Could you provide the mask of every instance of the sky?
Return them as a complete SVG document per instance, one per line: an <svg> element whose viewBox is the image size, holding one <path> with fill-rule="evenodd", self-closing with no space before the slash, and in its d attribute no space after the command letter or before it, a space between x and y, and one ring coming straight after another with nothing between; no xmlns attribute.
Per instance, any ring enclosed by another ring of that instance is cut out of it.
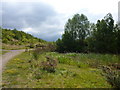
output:
<svg viewBox="0 0 120 90"><path fill-rule="evenodd" d="M2 0L2 2L0 2L1 5L2 3L2 7L0 10L0 16L2 20L2 27L5 28L13 29L16 28L17 30L21 30L25 32L29 33L36 37L49 41L54 41L61 37L64 32L64 27L68 19L73 17L73 15L77 13L86 15L89 21L93 23L96 23L98 19L102 20L107 13L111 13L113 15L113 19L114 19L116 23L118 20L118 1L120 0Z"/></svg>

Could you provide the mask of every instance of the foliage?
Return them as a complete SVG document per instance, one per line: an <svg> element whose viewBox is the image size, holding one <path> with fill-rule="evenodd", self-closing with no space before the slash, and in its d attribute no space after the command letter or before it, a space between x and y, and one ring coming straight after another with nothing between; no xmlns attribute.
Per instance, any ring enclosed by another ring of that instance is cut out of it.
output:
<svg viewBox="0 0 120 90"><path fill-rule="evenodd" d="M115 27L115 32L116 38L115 43L116 41L116 49L117 53L120 53L120 25L118 26L117 24Z"/></svg>
<svg viewBox="0 0 120 90"><path fill-rule="evenodd" d="M93 38L95 38L89 41L90 42L94 42L93 44L94 48L93 46L95 52L103 53L107 53L112 52L110 53L114 52L115 53L116 52L115 47L116 49L115 43L115 39L114 26L114 22L113 18L111 14L108 14L104 17L105 18L100 21L100 20L97 21L96 28L93 32L92 37ZM93 40L95 41L92 41Z"/></svg>
<svg viewBox="0 0 120 90"><path fill-rule="evenodd" d="M96 24L92 23L89 23L89 22L86 16L82 14L81 15L77 14L74 15L72 19L68 19L68 21L65 26L64 34L62 35L62 39L59 39L56 41L57 49L58 52L81 52L86 53L90 52L105 53L115 53L119 54L120 52L120 27L116 24L115 26L114 21L112 14L108 13L102 20L98 20Z"/></svg>
<svg viewBox="0 0 120 90"><path fill-rule="evenodd" d="M59 38L57 42L56 41L57 45L57 51L62 52L83 52L85 48L86 44L85 43L85 39L88 34L89 30L88 31L89 27L89 22L86 16L82 14L81 15L77 14L75 14L72 19L69 19L65 26L65 30L63 36L62 34L62 39L60 40Z"/></svg>

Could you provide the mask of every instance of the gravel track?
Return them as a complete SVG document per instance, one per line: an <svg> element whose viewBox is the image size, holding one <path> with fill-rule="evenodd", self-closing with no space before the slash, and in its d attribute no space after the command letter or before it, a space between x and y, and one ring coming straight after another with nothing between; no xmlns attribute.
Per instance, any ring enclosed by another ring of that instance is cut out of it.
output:
<svg viewBox="0 0 120 90"><path fill-rule="evenodd" d="M5 67L5 66L9 60L10 60L17 55L18 55L25 51L26 50L7 50L10 52L5 53L5 54L0 56L0 74L1 74Z"/></svg>

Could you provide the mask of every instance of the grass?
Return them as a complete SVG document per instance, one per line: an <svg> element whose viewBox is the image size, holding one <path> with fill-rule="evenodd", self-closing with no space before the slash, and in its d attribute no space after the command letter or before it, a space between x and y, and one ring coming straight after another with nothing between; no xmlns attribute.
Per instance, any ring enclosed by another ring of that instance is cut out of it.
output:
<svg viewBox="0 0 120 90"><path fill-rule="evenodd" d="M10 51L0 51L0 55L2 55Z"/></svg>
<svg viewBox="0 0 120 90"><path fill-rule="evenodd" d="M4 42L2 45L2 49L9 50L14 50L25 49L25 45L21 46L23 45L16 45L4 44Z"/></svg>
<svg viewBox="0 0 120 90"><path fill-rule="evenodd" d="M39 56L38 60L34 60L32 54L27 53L29 52L25 52L20 55L17 56L8 63L4 72L3 73L2 77L3 81L2 86L6 88L28 88L26 87L33 88L111 88L112 86L107 82L106 77L102 75L103 71L98 67L101 65L106 65L112 63L118 63L120 62L118 56L116 55L112 55L104 54L106 55L96 54L80 54L72 53L62 54L54 52L49 52L41 54ZM41 69L41 62L46 60L45 56L49 56L53 58L58 60L58 65L57 65L55 73L50 73Z"/></svg>
<svg viewBox="0 0 120 90"><path fill-rule="evenodd" d="M2 54L4 54L10 51L2 51Z"/></svg>

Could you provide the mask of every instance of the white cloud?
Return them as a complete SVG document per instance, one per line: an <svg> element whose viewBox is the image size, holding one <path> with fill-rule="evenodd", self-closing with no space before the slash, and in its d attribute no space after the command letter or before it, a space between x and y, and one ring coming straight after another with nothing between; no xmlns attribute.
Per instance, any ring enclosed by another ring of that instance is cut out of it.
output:
<svg viewBox="0 0 120 90"><path fill-rule="evenodd" d="M45 2L51 4L55 8L57 12L62 13L69 15L71 15L75 13L80 12L80 11L85 9L85 11L86 9L88 13L91 13L95 15L105 15L110 12L111 13L112 13L114 18L116 19L114 20L117 20L118 10L118 1L120 0L42 0Z"/></svg>
<svg viewBox="0 0 120 90"><path fill-rule="evenodd" d="M28 27L27 28L23 28L22 30L29 33L39 33L34 30L32 29L34 28Z"/></svg>
<svg viewBox="0 0 120 90"><path fill-rule="evenodd" d="M86 8L94 13L99 13L108 11L112 11L115 10L115 12L117 8L117 4L119 0L42 0L42 1L50 4L55 7L56 10L62 13L74 12L81 9Z"/></svg>
<svg viewBox="0 0 120 90"><path fill-rule="evenodd" d="M117 11L118 5L118 1L120 0L1 0L4 2L10 2L14 3L19 2L39 2L37 3L42 2L44 2L51 5L55 8L57 12L62 13L71 13L79 11L81 9L86 9L84 8L89 9L87 10L93 13L99 14L100 13L104 13L108 11L115 12Z"/></svg>

